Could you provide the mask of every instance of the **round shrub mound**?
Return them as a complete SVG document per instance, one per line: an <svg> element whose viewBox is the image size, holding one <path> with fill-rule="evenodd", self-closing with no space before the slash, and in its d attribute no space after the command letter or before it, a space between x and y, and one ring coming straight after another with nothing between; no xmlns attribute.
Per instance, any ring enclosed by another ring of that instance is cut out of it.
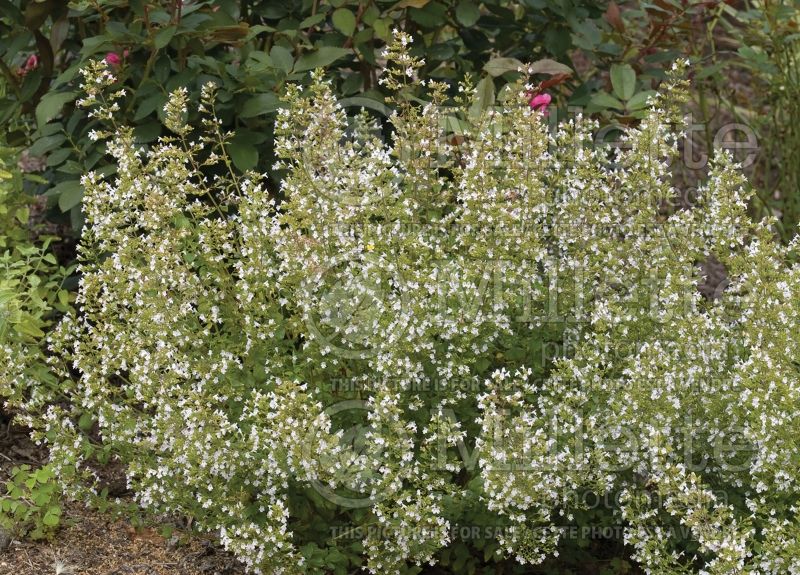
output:
<svg viewBox="0 0 800 575"><path fill-rule="evenodd" d="M649 573L800 573L800 526L796 515L799 469L797 428L800 286L795 250L775 242L768 223L748 219L744 182L729 155L719 155L693 207L667 214L663 206L673 195L669 164L677 157L679 109L687 92L680 68L641 124L614 151L592 145L593 122L578 117L549 132L542 107L528 105L535 86L520 81L504 91L505 100L487 111L468 85L450 106L443 85L417 80L418 62L406 52L410 38L400 33L386 55L392 63L382 79L396 95L389 125L380 127L366 115L348 119L319 72L308 90L289 89L275 128L282 186L277 200L262 186L263 177L235 172L214 114L214 87L206 86L200 108L206 119L201 131L185 124L187 92L173 92L164 114L173 135L146 149L136 145L131 129L114 125L115 79L100 63L87 70L85 105L114 126L100 133L119 168L113 180L87 173L78 313L64 320L50 343L55 366L63 357L69 401L52 401L42 421L56 470L80 469L91 487L91 460L99 455L121 461L138 500L146 509L190 515L199 528L220 532L223 543L256 573L341 572L363 563L373 573L397 573L442 558L458 525L495 525L485 556L539 564L566 546L565 528L586 517L587 493L610 502L594 514L621 526L629 555ZM712 257L726 267L727 279L711 295L700 293L701 265ZM428 103L406 96L423 84Z"/></svg>

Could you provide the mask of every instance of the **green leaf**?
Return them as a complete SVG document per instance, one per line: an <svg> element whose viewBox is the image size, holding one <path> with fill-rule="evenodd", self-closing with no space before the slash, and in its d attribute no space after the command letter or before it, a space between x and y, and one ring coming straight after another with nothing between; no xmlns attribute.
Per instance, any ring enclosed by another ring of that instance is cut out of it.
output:
<svg viewBox="0 0 800 575"><path fill-rule="evenodd" d="M572 70L570 67L551 59L541 59L532 63L530 67L532 73L553 75L564 74L572 75Z"/></svg>
<svg viewBox="0 0 800 575"><path fill-rule="evenodd" d="M160 135L162 128L162 124L156 120L144 123L136 127L134 132L137 143L145 143L153 141Z"/></svg>
<svg viewBox="0 0 800 575"><path fill-rule="evenodd" d="M42 26L50 14L54 11L54 7L49 2L39 1L40 2L24 3L25 9L24 13L25 25L29 30L36 30Z"/></svg>
<svg viewBox="0 0 800 575"><path fill-rule="evenodd" d="M306 18L300 22L299 27L301 29L306 29L316 25L320 23L326 19L326 14L321 12Z"/></svg>
<svg viewBox="0 0 800 575"><path fill-rule="evenodd" d="M387 18L378 19L374 22L373 27L374 32L376 37L387 42L391 39L391 31L392 23L391 19Z"/></svg>
<svg viewBox="0 0 800 575"><path fill-rule="evenodd" d="M572 36L574 45L585 50L593 52L602 40L602 32L596 23L592 19L578 20L578 23L573 25L574 34Z"/></svg>
<svg viewBox="0 0 800 575"><path fill-rule="evenodd" d="M61 148L48 155L46 162L47 166L50 167L57 166L64 162L73 152L73 150L69 148Z"/></svg>
<svg viewBox="0 0 800 575"><path fill-rule="evenodd" d="M349 95L361 91L364 83L364 76L358 73L349 74L342 83L340 90L342 95Z"/></svg>
<svg viewBox="0 0 800 575"><path fill-rule="evenodd" d="M194 30L199 26L205 22L212 20L212 17L207 14L195 13L181 18L181 28L184 29ZM250 30L247 36L247 41L258 35L251 30ZM199 4L194 4L194 6L199 6Z"/></svg>
<svg viewBox="0 0 800 575"><path fill-rule="evenodd" d="M623 110L624 106L622 102L613 96L605 92L599 92L591 97L590 103L601 109L612 108Z"/></svg>
<svg viewBox="0 0 800 575"><path fill-rule="evenodd" d="M485 77L476 85L474 98L470 113L473 117L478 117L487 109L495 103L495 89L493 81L491 77Z"/></svg>
<svg viewBox="0 0 800 575"><path fill-rule="evenodd" d="M51 89L55 88L64 84L72 80L78 73L81 68L80 62L77 62L60 73L53 81L51 85Z"/></svg>
<svg viewBox="0 0 800 575"><path fill-rule="evenodd" d="M160 30L156 34L154 38L154 45L156 49L161 49L167 46L175 34L177 30L176 26L172 25L164 28Z"/></svg>
<svg viewBox="0 0 800 575"><path fill-rule="evenodd" d="M297 62L294 69L295 72L301 72L326 67L343 56L353 53L350 49L325 46L313 52L301 56Z"/></svg>
<svg viewBox="0 0 800 575"><path fill-rule="evenodd" d="M22 13L17 6L13 5L16 4L6 0L0 0L0 8L5 16L11 20L15 23L19 25L24 25L24 18Z"/></svg>
<svg viewBox="0 0 800 575"><path fill-rule="evenodd" d="M58 52L58 51L68 35L70 27L69 21L65 14L57 21L52 24L50 34L50 42L54 52Z"/></svg>
<svg viewBox="0 0 800 575"><path fill-rule="evenodd" d="M16 220L23 224L27 224L29 220L30 212L29 207L22 207L17 209L14 215Z"/></svg>
<svg viewBox="0 0 800 575"><path fill-rule="evenodd" d="M461 0L456 7L456 20L463 26L469 27L474 26L481 16L481 12L477 5L470 0Z"/></svg>
<svg viewBox="0 0 800 575"><path fill-rule="evenodd" d="M55 506L48 509L44 516L42 520L43 524L50 527L58 526L60 520L61 510L59 507Z"/></svg>
<svg viewBox="0 0 800 575"><path fill-rule="evenodd" d="M645 108L647 106L647 102L650 97L655 96L657 92L653 90L645 90L647 91L642 91L636 94L629 99L626 106L627 110L637 110Z"/></svg>
<svg viewBox="0 0 800 575"><path fill-rule="evenodd" d="M332 20L333 26L343 34L349 38L355 31L357 24L356 18L352 11L346 8L339 8L332 13Z"/></svg>
<svg viewBox="0 0 800 575"><path fill-rule="evenodd" d="M83 167L76 161L71 159L57 169L57 171L62 173L74 175L79 175L84 172ZM37 183L48 183L46 179L42 181L37 181ZM26 174L26 178L31 178L32 174Z"/></svg>
<svg viewBox="0 0 800 575"><path fill-rule="evenodd" d="M430 29L434 29L445 25L447 18L447 8L444 4L434 1L428 3L421 9L411 8L408 13L409 18L423 27Z"/></svg>
<svg viewBox="0 0 800 575"><path fill-rule="evenodd" d="M49 136L54 134L64 132L64 126L62 122L53 122L47 124L40 128L39 132L41 136Z"/></svg>
<svg viewBox="0 0 800 575"><path fill-rule="evenodd" d="M508 72L515 72L524 65L520 60L513 58L500 57L489 60L484 66L484 70L493 77L500 76Z"/></svg>
<svg viewBox="0 0 800 575"><path fill-rule="evenodd" d="M411 7L416 8L421 8L428 4L432 0L401 0L391 8L392 10Z"/></svg>
<svg viewBox="0 0 800 575"><path fill-rule="evenodd" d="M480 11L477 5L470 0L461 0L457 6L455 11L456 17L459 23L466 27L470 27L474 25L480 17Z"/></svg>
<svg viewBox="0 0 800 575"><path fill-rule="evenodd" d="M760 46L742 46L737 49L738 54L752 65L758 67L769 64L769 57Z"/></svg>
<svg viewBox="0 0 800 575"><path fill-rule="evenodd" d="M84 431L90 430L94 422L91 412L83 412L80 417L78 423L79 428Z"/></svg>
<svg viewBox="0 0 800 575"><path fill-rule="evenodd" d="M103 50L111 47L109 39L106 35L99 35L86 38L83 41L83 45L81 51L82 56L89 56L97 52L102 52Z"/></svg>
<svg viewBox="0 0 800 575"><path fill-rule="evenodd" d="M50 498L51 497L49 493L41 491L37 491L32 497L33 501L36 506L41 507L45 505L49 502Z"/></svg>
<svg viewBox="0 0 800 575"><path fill-rule="evenodd" d="M38 482L44 484L52 478L52 472L51 468L47 467L43 467L36 471L35 475Z"/></svg>
<svg viewBox="0 0 800 575"><path fill-rule="evenodd" d="M285 47L278 45L274 45L271 50L269 55L275 65L286 73L288 74L292 69L294 65L294 59L292 53Z"/></svg>
<svg viewBox="0 0 800 575"><path fill-rule="evenodd" d="M75 96L75 92L56 92L45 94L37 106L35 114L38 126L41 128L57 115L58 115L65 104L74 100Z"/></svg>
<svg viewBox="0 0 800 575"><path fill-rule="evenodd" d="M270 26L264 25L257 25L253 26L250 26L248 33L245 39L245 41L251 40L261 34L267 32L274 32L275 28Z"/></svg>
<svg viewBox="0 0 800 575"><path fill-rule="evenodd" d="M83 195L83 188L78 180L69 180L58 183L52 190L52 195L57 195L59 208L64 212L68 211L73 207L81 203Z"/></svg>
<svg viewBox="0 0 800 575"><path fill-rule="evenodd" d="M161 93L157 93L143 99L139 105L136 112L133 117L133 121L139 121L153 113L155 111L162 108L164 104L167 100L167 96Z"/></svg>
<svg viewBox="0 0 800 575"><path fill-rule="evenodd" d="M37 326L36 326L32 317L27 317L20 323L15 325L15 330L19 333L23 335L27 335L36 338L41 338L45 336L44 332Z"/></svg>
<svg viewBox="0 0 800 575"><path fill-rule="evenodd" d="M243 106L239 115L240 117L245 118L253 117L273 112L279 108L279 100L275 93L265 93L256 95L249 99Z"/></svg>
<svg viewBox="0 0 800 575"><path fill-rule="evenodd" d="M393 111L382 102L366 96L353 96L353 97L341 99L339 103L343 108L356 107L365 108L375 110L385 117L389 117Z"/></svg>
<svg viewBox="0 0 800 575"><path fill-rule="evenodd" d="M721 62L716 64L707 66L701 68L695 76L695 79L704 79L710 76L714 75L718 73L725 68L726 64L725 62Z"/></svg>
<svg viewBox="0 0 800 575"><path fill-rule="evenodd" d="M259 156L256 147L245 138L235 136L231 141L226 148L236 168L243 172L252 169L257 165Z"/></svg>
<svg viewBox="0 0 800 575"><path fill-rule="evenodd" d="M20 88L20 94L19 98L23 101L26 101L32 98L39 88L43 79L43 72L41 68L37 68L25 75Z"/></svg>
<svg viewBox="0 0 800 575"><path fill-rule="evenodd" d="M40 156L56 148L66 141L66 136L63 134L54 134L49 136L45 136L36 140L29 150L29 153L34 156Z"/></svg>
<svg viewBox="0 0 800 575"><path fill-rule="evenodd" d="M622 100L628 100L634 95L636 82L636 73L630 65L626 64L615 64L611 66L610 75L614 94Z"/></svg>

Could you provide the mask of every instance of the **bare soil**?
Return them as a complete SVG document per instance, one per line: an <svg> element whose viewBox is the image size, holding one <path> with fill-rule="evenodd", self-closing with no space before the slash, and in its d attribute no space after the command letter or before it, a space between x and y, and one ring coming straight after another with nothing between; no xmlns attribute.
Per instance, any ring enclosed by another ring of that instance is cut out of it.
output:
<svg viewBox="0 0 800 575"><path fill-rule="evenodd" d="M244 567L212 539L187 530L174 530L167 539L155 528L150 527L137 529L129 522L89 509L79 503L66 503L62 518L62 526L51 539L42 541L12 540L5 550L0 549L0 575L245 575ZM27 464L36 467L44 463L47 453L31 442L25 430L12 426L0 409L0 486L6 482L14 465ZM112 470L110 480L117 474Z"/></svg>
<svg viewBox="0 0 800 575"><path fill-rule="evenodd" d="M14 541L4 553L0 553L0 574L5 575L244 575L244 569L232 556L220 549L210 540L190 534L174 534L167 540L152 528L135 530L127 521L115 520L96 512L73 505L67 507L65 516L67 524L58 531L51 541Z"/></svg>

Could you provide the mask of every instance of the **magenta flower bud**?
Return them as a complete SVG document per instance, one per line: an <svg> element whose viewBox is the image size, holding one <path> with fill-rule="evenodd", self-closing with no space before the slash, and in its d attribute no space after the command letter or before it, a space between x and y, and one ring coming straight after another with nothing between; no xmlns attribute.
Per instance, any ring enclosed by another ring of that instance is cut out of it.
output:
<svg viewBox="0 0 800 575"><path fill-rule="evenodd" d="M530 106L535 110L542 111L547 114L546 108L548 107L552 100L552 98L548 93L543 93L535 96L529 101Z"/></svg>
<svg viewBox="0 0 800 575"><path fill-rule="evenodd" d="M35 54L31 54L27 59L24 68L25 71L29 71L35 69L38 65L39 61L38 60L38 56Z"/></svg>

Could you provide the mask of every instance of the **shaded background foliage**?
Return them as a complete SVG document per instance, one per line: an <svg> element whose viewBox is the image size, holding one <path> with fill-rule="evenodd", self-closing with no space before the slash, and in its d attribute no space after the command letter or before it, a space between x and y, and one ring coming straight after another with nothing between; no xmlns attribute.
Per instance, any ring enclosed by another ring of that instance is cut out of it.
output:
<svg viewBox="0 0 800 575"><path fill-rule="evenodd" d="M234 133L228 149L238 169L268 170L272 162L272 126L279 95L286 82L306 81L310 69L326 65L340 95L359 98L353 104L370 107L383 102L384 94L378 82L382 62L379 54L393 28L402 27L418 38L415 54L425 58L424 77L456 81L470 76L491 104L497 87L512 76L518 63L547 59L569 66L549 70L562 73L562 105L585 106L589 112L602 112L615 120L632 121L663 74L663 65L698 45L683 42L693 26L717 15L725 3L670 0L637 3L622 10L612 2L589 0L393 0L213 1L183 2L121 1L1 0L0 57L4 77L0 116L10 146L30 146L29 155L44 160L46 185L37 190L53 198L61 212L69 212L74 231L81 227L79 175L90 168L108 174L115 169L104 158L103 148L88 137L97 124L74 104L79 88L78 70L90 59L109 58L129 94L120 113L120 121L135 125L140 143L153 142L161 133L162 107L170 90L187 85L196 97L200 85L211 80L220 86L219 114L224 128Z"/></svg>
<svg viewBox="0 0 800 575"><path fill-rule="evenodd" d="M553 61L562 67L548 68L560 108L579 106L611 125L635 123L647 99L662 78L665 65L681 56L691 57L694 73L696 119L707 127L697 142L703 154L712 150L714 126L732 119L755 127L765 148L752 175L760 188L758 212L779 216L783 238L791 238L800 215L796 191L800 182L794 150L800 149L793 126L797 126L797 10L791 1L741 2L734 0L636 0L619 4L603 0L323 0L124 1L0 0L0 124L10 147L25 147L44 180L34 192L51 198L50 220L67 222L76 234L81 225L79 176L88 169L112 173L101 146L87 137L96 123L74 105L79 90L78 69L90 59L109 58L128 92L119 120L136 126L140 143L152 143L160 134L166 95L177 86L188 86L194 99L202 82L213 81L221 87L218 113L233 135L228 149L238 169L268 170L273 160L272 128L279 95L286 82L306 81L310 69L325 65L341 96L353 98L352 105L380 109L385 94L378 81L382 64L380 52L394 27L404 28L418 38L413 50L426 61L423 76L455 82L469 76L479 87L487 107L520 62ZM791 142L777 150L778 140Z"/></svg>
<svg viewBox="0 0 800 575"><path fill-rule="evenodd" d="M238 169L267 169L271 164L272 125L279 94L286 82L305 81L310 69L327 65L341 95L357 95L382 103L383 98L377 77L382 64L379 54L393 27L403 27L422 39L417 48L426 61L424 76L457 80L480 71L492 55L529 60L545 55L564 60L574 38L595 36L602 10L595 2L530 1L523 3L500 0L478 4L469 0L334 1L182 2L30 2L3 0L1 52L6 90L0 105L0 117L11 145L31 146L30 155L47 157L46 179L54 185L47 193L56 198L62 211L71 211L73 226L79 227L80 175L84 169L114 171L103 159L103 149L87 137L96 124L74 105L79 83L77 72L87 59L109 57L129 93L120 120L135 125L141 143L153 142L161 133L160 115L168 93L178 86L187 86L196 93L204 82L213 81L221 87L219 113L225 128L233 132L229 150Z"/></svg>

